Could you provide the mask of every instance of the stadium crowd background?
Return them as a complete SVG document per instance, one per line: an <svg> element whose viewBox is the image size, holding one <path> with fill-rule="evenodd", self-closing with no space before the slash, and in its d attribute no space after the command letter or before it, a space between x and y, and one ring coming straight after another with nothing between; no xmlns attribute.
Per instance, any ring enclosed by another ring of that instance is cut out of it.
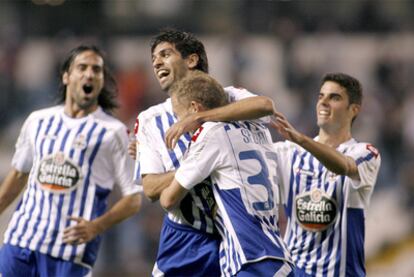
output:
<svg viewBox="0 0 414 277"><path fill-rule="evenodd" d="M71 48L82 42L98 44L105 49L118 81L121 108L116 115L131 128L138 112L166 98L152 74L149 44L150 37L163 27L170 26L193 32L205 43L210 63L210 73L224 85L234 84L271 97L279 108L298 129L311 136L316 134L314 105L316 100L314 91L318 89L321 76L327 72L342 71L358 77L364 86L363 112L354 124L354 135L359 140L372 142L382 154L382 165L367 217L366 243L368 276L414 276L414 148L414 1L259 1L249 0L203 1L181 0L127 0L123 1L59 0L3 1L0 5L0 180L9 169L15 141L24 118L34 109L48 106L57 100L58 70L62 56ZM157 203L153 204L146 201L141 213L107 232L94 272L96 276L149 276L155 258L163 212ZM0 233L4 231L14 206L0 220Z"/></svg>

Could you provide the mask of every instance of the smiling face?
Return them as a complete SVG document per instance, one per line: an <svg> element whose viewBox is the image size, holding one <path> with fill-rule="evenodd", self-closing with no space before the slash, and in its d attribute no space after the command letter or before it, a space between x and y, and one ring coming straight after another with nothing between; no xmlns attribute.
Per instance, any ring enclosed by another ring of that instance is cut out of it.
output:
<svg viewBox="0 0 414 277"><path fill-rule="evenodd" d="M63 84L66 85L66 102L68 102L70 106L76 110L83 110L88 113L94 111L98 106L98 97L104 85L104 65L103 58L95 52L90 50L79 53L74 59L67 72L64 73L62 77Z"/></svg>
<svg viewBox="0 0 414 277"><path fill-rule="evenodd" d="M185 77L190 70L194 69L197 64L198 59L196 54L190 55L186 58L183 58L179 51L175 48L174 44L167 42L160 42L154 49L152 55L152 59L153 69L157 79L161 87L164 91L168 91L173 84L178 81Z"/></svg>
<svg viewBox="0 0 414 277"><path fill-rule="evenodd" d="M341 86L337 83L332 81L326 81L322 86L320 90L319 96L316 108L317 112L317 123L320 128L328 132L336 132L342 129L351 128L351 123L354 116L356 116L359 111L359 105L355 104L349 104L349 98L345 88Z"/></svg>

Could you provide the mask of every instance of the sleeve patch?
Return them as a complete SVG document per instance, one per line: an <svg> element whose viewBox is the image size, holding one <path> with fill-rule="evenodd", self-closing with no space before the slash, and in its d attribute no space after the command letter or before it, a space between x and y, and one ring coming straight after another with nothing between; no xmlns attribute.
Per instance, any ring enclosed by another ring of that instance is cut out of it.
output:
<svg viewBox="0 0 414 277"><path fill-rule="evenodd" d="M371 144L367 144L366 147L367 150L371 152L374 156L376 158L378 157L379 153L379 151Z"/></svg>
<svg viewBox="0 0 414 277"><path fill-rule="evenodd" d="M192 142L196 142L197 139L201 132L202 132L203 128L202 125L194 134L191 139Z"/></svg>
<svg viewBox="0 0 414 277"><path fill-rule="evenodd" d="M137 116L134 127L134 135L137 136L139 127L139 120Z"/></svg>

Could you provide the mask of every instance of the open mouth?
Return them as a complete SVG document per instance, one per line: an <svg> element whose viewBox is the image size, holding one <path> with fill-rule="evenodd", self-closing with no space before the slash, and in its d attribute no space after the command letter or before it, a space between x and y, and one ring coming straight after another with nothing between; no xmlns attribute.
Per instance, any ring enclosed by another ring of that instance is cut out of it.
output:
<svg viewBox="0 0 414 277"><path fill-rule="evenodd" d="M169 71L167 70L160 70L157 75L158 75L159 80L160 79L164 79L163 78L169 75Z"/></svg>
<svg viewBox="0 0 414 277"><path fill-rule="evenodd" d="M85 84L84 86L83 84L83 88L82 86L84 92L87 94L90 94L93 90L93 86L90 84Z"/></svg>

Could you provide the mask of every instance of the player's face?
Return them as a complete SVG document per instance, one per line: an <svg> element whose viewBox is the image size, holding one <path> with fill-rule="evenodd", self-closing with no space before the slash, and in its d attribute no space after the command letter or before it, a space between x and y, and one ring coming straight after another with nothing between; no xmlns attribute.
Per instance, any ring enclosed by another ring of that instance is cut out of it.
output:
<svg viewBox="0 0 414 277"><path fill-rule="evenodd" d="M331 81L326 81L322 86L320 90L319 96L316 108L317 112L317 123L320 128L332 131L335 131L344 128L350 127L352 119L355 115L356 110L349 103L349 98L346 92L345 88L336 83Z"/></svg>
<svg viewBox="0 0 414 277"><path fill-rule="evenodd" d="M67 102L70 97L71 104L72 103L82 110L94 110L98 105L98 97L104 85L104 72L103 68L104 64L103 60L101 56L92 51L84 51L75 57L68 71L63 74L63 82L66 86L66 96Z"/></svg>
<svg viewBox="0 0 414 277"><path fill-rule="evenodd" d="M161 87L164 91L168 91L171 86L177 81L185 77L189 70L188 64L186 60L181 55L179 51L175 48L174 44L167 42L162 42L155 47L152 55L152 59L153 69L157 79Z"/></svg>

